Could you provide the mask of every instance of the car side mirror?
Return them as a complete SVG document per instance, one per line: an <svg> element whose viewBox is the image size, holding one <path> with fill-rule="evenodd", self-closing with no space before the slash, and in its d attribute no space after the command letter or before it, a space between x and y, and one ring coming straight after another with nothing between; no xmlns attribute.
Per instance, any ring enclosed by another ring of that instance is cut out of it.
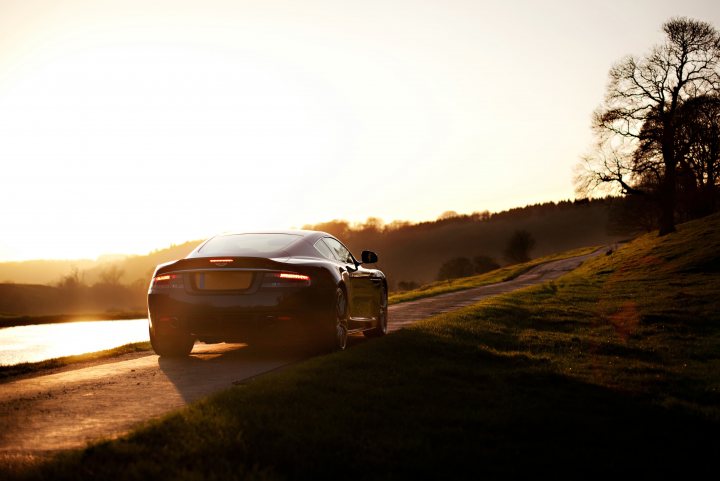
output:
<svg viewBox="0 0 720 481"><path fill-rule="evenodd" d="M376 253L371 251L362 251L361 256L362 264L372 264L378 262L378 257Z"/></svg>

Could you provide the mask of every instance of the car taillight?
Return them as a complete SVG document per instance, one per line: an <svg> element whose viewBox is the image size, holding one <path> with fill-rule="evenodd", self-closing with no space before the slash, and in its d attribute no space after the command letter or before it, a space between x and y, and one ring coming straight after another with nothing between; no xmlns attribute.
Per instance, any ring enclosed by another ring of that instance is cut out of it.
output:
<svg viewBox="0 0 720 481"><path fill-rule="evenodd" d="M228 264L233 262L233 259L223 258L219 259L210 259L210 263L219 267L222 267Z"/></svg>
<svg viewBox="0 0 720 481"><path fill-rule="evenodd" d="M151 284L151 290L161 289L179 288L183 288L184 284L182 275L178 274L165 274L154 277Z"/></svg>
<svg viewBox="0 0 720 481"><path fill-rule="evenodd" d="M262 287L282 287L309 286L311 283L311 278L308 276L303 274L291 272L270 272L264 274Z"/></svg>

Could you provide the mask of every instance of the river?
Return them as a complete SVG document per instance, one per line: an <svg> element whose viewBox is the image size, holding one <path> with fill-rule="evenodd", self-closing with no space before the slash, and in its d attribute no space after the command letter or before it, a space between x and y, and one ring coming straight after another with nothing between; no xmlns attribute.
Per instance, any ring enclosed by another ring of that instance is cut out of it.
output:
<svg viewBox="0 0 720 481"><path fill-rule="evenodd" d="M0 329L0 365L12 365L25 362L36 362L59 357L80 354L114 348L129 343L148 341L147 319L136 319L132 320L107 320L72 322L53 324L19 326Z"/></svg>

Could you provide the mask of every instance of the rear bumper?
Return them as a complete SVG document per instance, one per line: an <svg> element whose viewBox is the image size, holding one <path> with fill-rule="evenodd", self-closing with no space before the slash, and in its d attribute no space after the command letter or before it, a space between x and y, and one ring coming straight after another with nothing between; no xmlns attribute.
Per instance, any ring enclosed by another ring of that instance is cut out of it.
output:
<svg viewBox="0 0 720 481"><path fill-rule="evenodd" d="M148 310L151 329L179 332L215 341L247 341L270 338L281 340L316 336L319 329L331 321L334 311L335 290L314 287L264 289L248 294L195 295L182 290L169 293L149 293L148 298Z"/></svg>

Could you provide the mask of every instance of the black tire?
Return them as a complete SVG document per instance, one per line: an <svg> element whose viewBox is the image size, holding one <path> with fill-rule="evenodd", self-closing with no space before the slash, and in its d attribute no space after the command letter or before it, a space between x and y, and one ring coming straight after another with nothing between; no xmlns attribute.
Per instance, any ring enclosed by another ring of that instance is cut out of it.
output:
<svg viewBox="0 0 720 481"><path fill-rule="evenodd" d="M149 328L150 342L155 353L162 357L168 357L172 358L187 357L192 350L195 342L195 338L189 335L175 332L169 334L160 332L152 328Z"/></svg>
<svg viewBox="0 0 720 481"><path fill-rule="evenodd" d="M374 328L364 331L363 334L365 337L372 338L381 337L387 334L388 320L388 300L387 289L383 286L378 304L378 325Z"/></svg>
<svg viewBox="0 0 720 481"><path fill-rule="evenodd" d="M347 296L343 288L338 287L336 291L335 300L335 306L332 327L332 340L329 344L332 351L340 351L345 350L347 346L348 328L348 309Z"/></svg>

